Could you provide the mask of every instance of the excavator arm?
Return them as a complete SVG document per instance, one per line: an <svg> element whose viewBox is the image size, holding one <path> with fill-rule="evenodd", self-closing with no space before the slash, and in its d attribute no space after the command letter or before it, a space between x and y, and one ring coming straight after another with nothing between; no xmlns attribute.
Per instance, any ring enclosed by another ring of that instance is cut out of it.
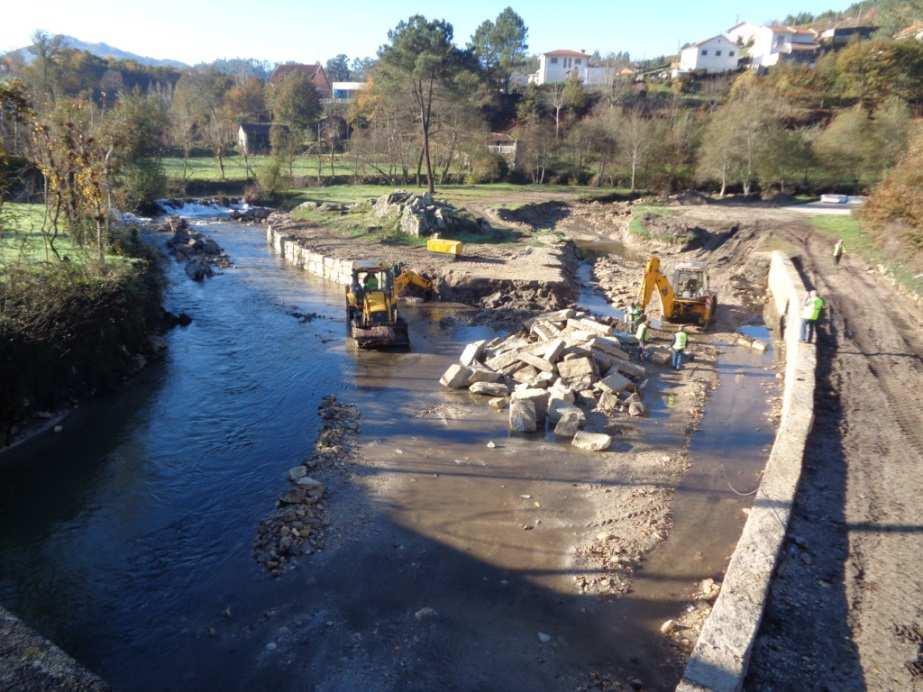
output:
<svg viewBox="0 0 923 692"><path fill-rule="evenodd" d="M639 294L639 303L642 309L646 309L656 289L659 293L662 305L664 318L669 320L673 313L673 306L675 298L675 293L668 279L660 270L660 257L652 256L647 260Z"/></svg>
<svg viewBox="0 0 923 692"><path fill-rule="evenodd" d="M393 296L396 301L408 286L416 286L428 293L434 292L434 287L432 282L422 276L411 270L404 270L394 279L393 292Z"/></svg>

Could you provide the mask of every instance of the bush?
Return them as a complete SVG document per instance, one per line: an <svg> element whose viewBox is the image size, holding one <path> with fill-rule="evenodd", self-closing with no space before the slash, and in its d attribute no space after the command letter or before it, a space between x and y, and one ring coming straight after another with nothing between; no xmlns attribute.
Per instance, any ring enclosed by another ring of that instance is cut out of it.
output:
<svg viewBox="0 0 923 692"><path fill-rule="evenodd" d="M901 239L911 246L916 253L923 251L923 129L918 128L903 159L887 174L883 180L873 191L867 203L861 212L862 218L870 223L880 233L886 225L893 224L899 226Z"/></svg>
<svg viewBox="0 0 923 692"><path fill-rule="evenodd" d="M263 200L268 201L278 198L282 193L291 188L292 182L290 177L285 175L282 164L277 158L273 158L265 165L257 170L256 174L259 198Z"/></svg>
<svg viewBox="0 0 923 692"><path fill-rule="evenodd" d="M496 182L504 180L508 173L508 167L505 159L501 156L485 150L485 152L473 159L471 163L471 168L466 177L465 182L469 184L476 184Z"/></svg>
<svg viewBox="0 0 923 692"><path fill-rule="evenodd" d="M160 161L148 159L135 162L126 166L122 172L116 200L120 208L127 210L134 210L149 211L157 199L163 198L166 194L168 183L166 174Z"/></svg>

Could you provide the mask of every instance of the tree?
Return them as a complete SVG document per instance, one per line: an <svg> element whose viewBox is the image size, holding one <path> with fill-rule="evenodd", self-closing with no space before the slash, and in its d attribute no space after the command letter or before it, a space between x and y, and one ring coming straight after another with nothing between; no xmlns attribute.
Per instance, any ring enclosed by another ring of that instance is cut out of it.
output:
<svg viewBox="0 0 923 692"><path fill-rule="evenodd" d="M366 81L369 74L376 63L374 58L367 57L365 58L354 58L349 66L351 77L354 81Z"/></svg>
<svg viewBox="0 0 923 692"><path fill-rule="evenodd" d="M65 48L61 36L51 36L46 32L39 30L32 35L32 45L28 50L36 57L32 69L37 78L35 86L36 95L43 100L53 101L60 89L61 67L61 62Z"/></svg>
<svg viewBox="0 0 923 692"><path fill-rule="evenodd" d="M248 77L243 79L229 89L225 96L225 102L229 110L237 122L261 122L267 119L268 115L265 96L265 89L262 81L255 77Z"/></svg>
<svg viewBox="0 0 923 692"><path fill-rule="evenodd" d="M184 75L176 85L170 107L170 131L173 143L181 149L183 157L183 181L187 177L189 157L192 149L195 145L199 111L197 102L198 96L193 81L188 75Z"/></svg>
<svg viewBox="0 0 923 692"><path fill-rule="evenodd" d="M618 122L617 133L619 140L619 152L624 162L628 165L630 174L629 185L631 190L635 190L638 171L644 165L648 153L655 143L655 130L653 122L645 116L641 109L636 107L623 112L622 116Z"/></svg>
<svg viewBox="0 0 923 692"><path fill-rule="evenodd" d="M379 80L375 83L387 90L408 92L415 106L419 122L429 191L434 193L435 189L430 144L434 100L439 89L452 89L454 80L467 63L466 56L453 45L453 29L450 23L440 20L431 21L420 15L415 15L399 24L387 34L390 42L379 50Z"/></svg>
<svg viewBox="0 0 923 692"><path fill-rule="evenodd" d="M548 101L548 105L553 113L554 125L554 138L556 142L560 137L561 114L566 104L565 99L565 84L561 82L548 84L545 91Z"/></svg>
<svg viewBox="0 0 923 692"><path fill-rule="evenodd" d="M330 81L351 81L351 74L348 56L344 54L339 54L333 58L328 59L325 66L325 70Z"/></svg>
<svg viewBox="0 0 923 692"><path fill-rule="evenodd" d="M301 71L295 70L290 72L281 80L270 87L270 104L273 122L282 123L303 136L311 131L322 111L319 95L316 88L308 75Z"/></svg>
<svg viewBox="0 0 923 692"><path fill-rule="evenodd" d="M889 171L884 179L872 192L867 203L860 213L863 219L871 223L875 229L891 231L890 224L898 224L897 232L917 255L923 248L923 129L917 127L905 154L897 165Z"/></svg>
<svg viewBox="0 0 923 692"><path fill-rule="evenodd" d="M526 59L528 29L523 20L511 7L507 7L497 17L495 21L486 20L477 28L470 41L468 47L474 54L482 67L492 78L499 89L504 92L508 92L513 71L523 65Z"/></svg>
<svg viewBox="0 0 923 692"><path fill-rule="evenodd" d="M861 41L850 44L836 54L834 63L837 77L837 84L843 96L857 99L869 109L890 96L896 96L908 102L923 100L923 44L915 41L896 41L880 39L872 41Z"/></svg>

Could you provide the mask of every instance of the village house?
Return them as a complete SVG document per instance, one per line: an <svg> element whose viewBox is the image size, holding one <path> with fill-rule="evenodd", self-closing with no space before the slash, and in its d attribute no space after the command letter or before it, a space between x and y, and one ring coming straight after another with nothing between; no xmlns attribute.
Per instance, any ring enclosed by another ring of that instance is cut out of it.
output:
<svg viewBox="0 0 923 692"><path fill-rule="evenodd" d="M239 151L245 155L252 155L268 153L271 149L270 136L271 125L268 123L240 123L238 130L238 135L237 139Z"/></svg>
<svg viewBox="0 0 923 692"><path fill-rule="evenodd" d="M762 26L747 22L742 22L726 30L725 36L739 47L742 55L753 69L767 68L785 62L795 62L813 65L818 57L820 45L818 32L811 29L803 29L781 26ZM846 36L850 29L838 29L831 32L830 47L839 46L841 38Z"/></svg>
<svg viewBox="0 0 923 692"><path fill-rule="evenodd" d="M582 51L559 49L542 54L539 58L539 68L535 73L528 75L528 83L533 83L537 85L562 83L574 76L585 86L604 85L610 83L612 79L621 75L618 67L591 65L591 56Z"/></svg>
<svg viewBox="0 0 923 692"><path fill-rule="evenodd" d="M674 71L678 74L687 74L691 73L704 74L717 74L729 72L737 69L740 55L739 47L724 35L718 35L695 43L689 44L681 49L679 62Z"/></svg>
<svg viewBox="0 0 923 692"><path fill-rule="evenodd" d="M313 65L294 63L289 63L278 65L272 73L269 79L270 84L274 84L281 80L286 76L294 72L301 72L305 74L314 85L317 90L318 94L322 99L331 98L332 92L332 86L323 67L320 63Z"/></svg>
<svg viewBox="0 0 923 692"><path fill-rule="evenodd" d="M365 86L365 82L332 82L332 101L338 103L347 103L353 101L360 90Z"/></svg>
<svg viewBox="0 0 923 692"><path fill-rule="evenodd" d="M854 40L868 40L878 28L873 26L842 26L830 28L820 33L819 40L823 47L828 48L839 48Z"/></svg>
<svg viewBox="0 0 923 692"><path fill-rule="evenodd" d="M491 132L487 141L487 150L502 157L506 160L509 169L517 168L519 163L519 149L518 142L514 137L507 133Z"/></svg>

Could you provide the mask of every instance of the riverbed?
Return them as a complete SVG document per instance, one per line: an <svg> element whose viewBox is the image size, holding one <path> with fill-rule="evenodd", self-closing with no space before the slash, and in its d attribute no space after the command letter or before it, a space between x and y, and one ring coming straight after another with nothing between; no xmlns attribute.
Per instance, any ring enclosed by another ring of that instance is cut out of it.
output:
<svg viewBox="0 0 923 692"><path fill-rule="evenodd" d="M659 477L633 471L631 451L643 449L662 456L683 440L684 422L669 423L682 383L670 372L656 378L650 418L625 435L614 461L604 463L551 439L508 439L502 415L435 387L435 381L465 342L494 334L488 327L468 325L461 307L435 305L408 309L413 351L407 354L356 353L346 348L342 289L285 266L267 247L261 228L211 221L204 227L228 253L236 266L201 284L189 281L177 264L170 262L167 308L194 316L191 325L169 333L167 361L149 368L122 393L83 405L65 422L63 432L15 450L19 462L0 468L0 602L120 689L213 688L429 689L449 688L572 689L599 674L613 680L639 679L655 689L675 684L676 665L657 668L670 652L656 625L683 610L689 592L703 575L719 576L745 517L747 491L757 478L771 426L761 422L766 407L752 402L772 360L728 344L719 366L720 382L699 434L692 436L689 463L674 506L674 530L635 577L635 594L612 600L574 590L573 579L589 569L574 558L573 547L598 530L599 509L626 487L656 484ZM277 580L264 575L250 554L254 531L285 486L285 472L308 454L319 427L315 412L321 397L329 393L360 406L364 464L351 475L330 479L330 546ZM691 557L670 565L674 550Z"/></svg>

